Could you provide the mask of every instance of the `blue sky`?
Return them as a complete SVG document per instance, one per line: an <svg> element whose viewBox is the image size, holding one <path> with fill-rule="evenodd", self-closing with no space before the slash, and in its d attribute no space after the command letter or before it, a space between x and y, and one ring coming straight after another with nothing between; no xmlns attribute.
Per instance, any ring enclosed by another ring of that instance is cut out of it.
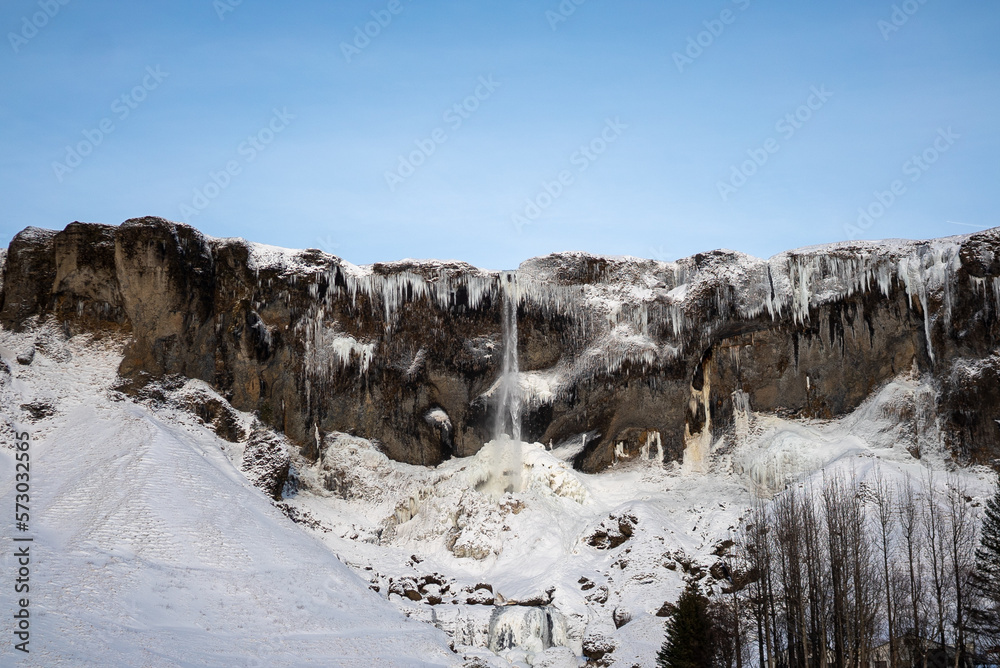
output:
<svg viewBox="0 0 1000 668"><path fill-rule="evenodd" d="M455 258L490 268L509 268L535 255L568 249L672 259L723 246L765 257L785 249L852 238L934 238L997 225L995 198L1000 177L1000 7L994 0L818 3L742 0L697 3L593 0L505 1L393 0L275 3L252 0L123 3L104 0L7 0L0 9L0 142L0 243L27 225L60 228L75 220L110 223L149 214L189 223L208 233L292 247L319 247L357 263L413 257Z"/></svg>

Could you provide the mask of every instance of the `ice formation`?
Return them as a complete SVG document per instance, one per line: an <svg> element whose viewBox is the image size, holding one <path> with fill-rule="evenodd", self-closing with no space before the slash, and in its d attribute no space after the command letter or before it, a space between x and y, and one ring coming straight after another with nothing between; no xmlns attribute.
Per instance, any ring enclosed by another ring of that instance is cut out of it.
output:
<svg viewBox="0 0 1000 668"><path fill-rule="evenodd" d="M501 497L505 494L519 492L523 490L522 474L524 466L522 454L522 442L505 435L501 435L484 445L478 454L487 464L485 471L486 475L475 484L476 490L497 498Z"/></svg>
<svg viewBox="0 0 1000 668"><path fill-rule="evenodd" d="M317 266L295 261L294 252L249 243L255 271L272 268L290 276L312 277L310 288L319 305L329 307L335 298L346 294L355 305L361 296L384 315L388 326L396 321L407 303L427 299L441 308L460 306L475 310L499 295L516 306L529 305L543 313L572 314L587 337L622 326L639 337L650 337L650 322L664 323L668 332L679 339L693 327L705 327L690 309L699 300L709 300L722 318L733 314L748 319L766 313L773 319L790 312L798 323L808 321L812 309L829 301L876 289L888 296L894 284L903 286L912 307L936 294L948 318L954 274L961 265L961 237L925 241L846 242L787 251L765 260L730 251L716 251L705 259L687 258L668 263L637 259L561 253L525 261L517 271L502 272L481 270L464 263L410 260L359 267L328 255L327 265ZM586 259L601 263L583 283L568 282L560 276L565 267ZM972 279L984 294L990 291L1000 309L1000 279Z"/></svg>
<svg viewBox="0 0 1000 668"><path fill-rule="evenodd" d="M662 443L661 435L659 431L651 431L647 433L646 439L640 450L640 456L642 460L653 460L664 463L664 451ZM656 449L655 457L652 450L654 444Z"/></svg>
<svg viewBox="0 0 1000 668"><path fill-rule="evenodd" d="M734 431L737 441L745 440L749 433L751 413L749 393L737 388L732 394L734 422Z"/></svg>
<svg viewBox="0 0 1000 668"><path fill-rule="evenodd" d="M499 654L512 649L519 649L526 652L539 653L554 646L569 646L569 641L564 618L558 611L546 606L506 606L494 608L489 624L489 650Z"/></svg>
<svg viewBox="0 0 1000 668"><path fill-rule="evenodd" d="M711 387L709 379L711 360L704 360L703 383L701 389L696 389L692 385L689 406L690 413L704 416L704 423L699 431L691 434L689 422L685 424L683 463L683 469L688 472L697 473L707 472L712 446L711 411L710 401Z"/></svg>

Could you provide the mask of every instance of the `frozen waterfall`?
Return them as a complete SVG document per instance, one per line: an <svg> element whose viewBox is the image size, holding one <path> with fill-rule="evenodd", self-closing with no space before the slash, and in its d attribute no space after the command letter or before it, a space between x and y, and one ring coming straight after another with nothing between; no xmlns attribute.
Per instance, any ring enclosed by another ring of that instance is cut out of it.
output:
<svg viewBox="0 0 1000 668"><path fill-rule="evenodd" d="M559 612L550 607L507 606L494 608L489 624L489 649L499 654L512 649L518 649L526 652L540 653L554 646L568 646L572 644L569 639L565 620Z"/></svg>

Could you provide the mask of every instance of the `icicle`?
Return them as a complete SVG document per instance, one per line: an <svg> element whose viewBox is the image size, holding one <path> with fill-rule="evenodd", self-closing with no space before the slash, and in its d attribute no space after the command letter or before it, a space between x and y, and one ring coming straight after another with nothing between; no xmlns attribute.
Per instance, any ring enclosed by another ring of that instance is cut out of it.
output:
<svg viewBox="0 0 1000 668"><path fill-rule="evenodd" d="M792 304L794 321L798 323L805 323L809 318L810 296L810 283L813 274L817 267L818 262L816 258L810 258L808 262L799 256L790 262L789 275L792 287Z"/></svg>
<svg viewBox="0 0 1000 668"><path fill-rule="evenodd" d="M931 329L930 316L927 297L925 289L921 289L919 296L919 300L923 309L925 338L928 352L932 365L935 361L935 357L932 344L931 335Z"/></svg>
<svg viewBox="0 0 1000 668"><path fill-rule="evenodd" d="M662 463L663 459L663 451L661 437L659 431L647 431L644 444L640 447L640 459L643 461L654 459ZM652 456L652 448L655 443L656 447L656 456Z"/></svg>
<svg viewBox="0 0 1000 668"><path fill-rule="evenodd" d="M750 415L750 410L749 394L739 388L732 393L732 397L734 418L734 428L737 441L745 440L749 433Z"/></svg>
<svg viewBox="0 0 1000 668"><path fill-rule="evenodd" d="M625 453L624 442L618 442L615 444L614 457L614 463L616 463L621 459L625 459L629 456Z"/></svg>

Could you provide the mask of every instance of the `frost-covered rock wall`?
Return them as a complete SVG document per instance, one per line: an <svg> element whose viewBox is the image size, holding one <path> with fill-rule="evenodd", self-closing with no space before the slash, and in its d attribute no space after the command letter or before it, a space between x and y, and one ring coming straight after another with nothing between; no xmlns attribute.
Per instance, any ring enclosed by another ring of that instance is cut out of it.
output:
<svg viewBox="0 0 1000 668"><path fill-rule="evenodd" d="M61 232L27 228L12 240L3 266L0 324L22 330L52 317L69 332L114 330L132 337L119 373L137 389L153 377L176 374L208 381L240 410L252 410L314 456L320 434L339 430L376 440L391 458L432 465L447 457L472 455L491 437L501 394L519 391L523 437L555 445L585 440L575 464L596 471L622 456L640 457L655 434L667 459L699 459L750 410L816 417L843 415L902 370L931 374L939 387L934 420L955 454L981 460L1000 454L1000 320L1000 230L933 241L852 242L790 251L764 261L731 251L714 251L669 263L566 252L526 261L510 277L456 262L404 261L359 267L317 250L291 251L230 239L212 239L187 226L145 217L114 226L74 223ZM504 359L503 314L511 299L516 302L519 370L516 387L500 382Z"/></svg>

